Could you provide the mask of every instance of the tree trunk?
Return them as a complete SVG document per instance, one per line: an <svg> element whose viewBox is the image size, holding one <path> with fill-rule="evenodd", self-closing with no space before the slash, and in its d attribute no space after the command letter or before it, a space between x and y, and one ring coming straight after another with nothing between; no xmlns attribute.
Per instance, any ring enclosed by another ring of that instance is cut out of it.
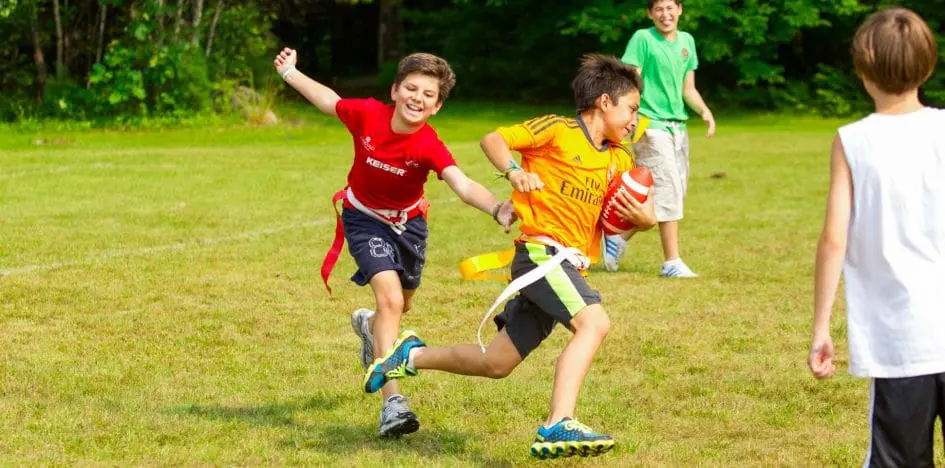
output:
<svg viewBox="0 0 945 468"><path fill-rule="evenodd" d="M103 3L100 3L100 17L96 49L95 64L101 63L102 53L103 55L104 37L107 15L107 4Z"/></svg>
<svg viewBox="0 0 945 468"><path fill-rule="evenodd" d="M38 22L38 7L35 3L31 5L30 18L30 24L32 32L32 39L34 51L34 60L36 67L36 100L40 102L43 98L45 84L47 80L47 67L41 45Z"/></svg>
<svg viewBox="0 0 945 468"><path fill-rule="evenodd" d="M164 11L164 7L165 3L164 0L157 0L157 6L158 6L155 18L157 22L158 38L158 43L163 42L164 36L164 20L165 16Z"/></svg>
<svg viewBox="0 0 945 468"><path fill-rule="evenodd" d="M200 26L202 15L203 6L204 0L194 0L193 23L192 22L193 29L193 34L191 42L194 47L197 47L199 43L200 33Z"/></svg>
<svg viewBox="0 0 945 468"><path fill-rule="evenodd" d="M218 0L216 9L210 25L208 31L208 36L206 48L205 53L205 57L209 58L211 51L214 37L215 33L215 29L222 11L224 8L225 4L224 0Z"/></svg>
<svg viewBox="0 0 945 468"><path fill-rule="evenodd" d="M57 44L56 47L56 75L57 79L62 79L64 71L63 66L63 60L64 44L61 20L59 0L53 0L54 14L54 19L56 31Z"/></svg>
<svg viewBox="0 0 945 468"><path fill-rule="evenodd" d="M378 43L378 52L377 63L378 69L382 68L384 63L390 61L399 59L403 54L403 25L400 14L401 0L379 0Z"/></svg>
<svg viewBox="0 0 945 468"><path fill-rule="evenodd" d="M178 0L176 12L174 22L174 41L176 42L178 38L181 28L183 20L183 12L186 0Z"/></svg>

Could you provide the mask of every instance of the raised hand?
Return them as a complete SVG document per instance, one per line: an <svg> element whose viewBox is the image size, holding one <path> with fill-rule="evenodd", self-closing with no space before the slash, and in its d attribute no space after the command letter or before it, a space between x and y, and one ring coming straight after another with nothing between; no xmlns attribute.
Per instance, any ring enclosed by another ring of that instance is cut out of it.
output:
<svg viewBox="0 0 945 468"><path fill-rule="evenodd" d="M295 67L297 60L297 51L293 49L285 48L275 57L273 64L277 72L281 75L288 69Z"/></svg>

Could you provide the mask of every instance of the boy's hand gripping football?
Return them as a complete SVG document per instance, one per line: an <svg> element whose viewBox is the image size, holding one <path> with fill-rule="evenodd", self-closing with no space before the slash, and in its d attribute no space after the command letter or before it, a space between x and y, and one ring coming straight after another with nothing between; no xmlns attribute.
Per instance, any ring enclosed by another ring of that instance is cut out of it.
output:
<svg viewBox="0 0 945 468"><path fill-rule="evenodd" d="M540 190L544 187L544 183L540 179L537 174L527 172L520 170L509 172L508 179L515 190L525 193L534 190Z"/></svg>
<svg viewBox="0 0 945 468"><path fill-rule="evenodd" d="M633 223L636 227L636 231L642 231L650 229L657 224L653 199L653 187L650 187L646 202L640 202L628 193L623 191L618 191L616 195L617 199L620 203L616 204L615 212L624 219Z"/></svg>

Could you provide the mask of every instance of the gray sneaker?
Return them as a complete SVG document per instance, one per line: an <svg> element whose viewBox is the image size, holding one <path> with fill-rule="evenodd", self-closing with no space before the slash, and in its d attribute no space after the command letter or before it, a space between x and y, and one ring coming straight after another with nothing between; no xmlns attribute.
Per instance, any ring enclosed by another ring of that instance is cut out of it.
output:
<svg viewBox="0 0 945 468"><path fill-rule="evenodd" d="M418 418L407 406L406 398L400 395L395 395L387 401L381 411L379 424L377 435L386 438L398 438L404 435L415 432L419 429L420 425Z"/></svg>
<svg viewBox="0 0 945 468"><path fill-rule="evenodd" d="M366 370L373 362L374 358L373 340L373 336L370 329L370 323L369 321L375 312L368 309L361 308L354 311L351 318L351 324L354 331L361 340L361 352L360 359L362 368Z"/></svg>

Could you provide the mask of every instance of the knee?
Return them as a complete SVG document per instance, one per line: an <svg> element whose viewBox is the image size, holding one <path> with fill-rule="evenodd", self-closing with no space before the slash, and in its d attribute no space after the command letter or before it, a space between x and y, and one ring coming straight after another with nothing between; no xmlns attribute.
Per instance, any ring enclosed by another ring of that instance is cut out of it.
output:
<svg viewBox="0 0 945 468"><path fill-rule="evenodd" d="M399 291L395 293L383 294L376 296L377 305L377 312L384 315L389 314L400 314L406 311L405 308L405 301L402 295Z"/></svg>
<svg viewBox="0 0 945 468"><path fill-rule="evenodd" d="M515 363L504 362L496 359L490 359L486 358L485 363L484 376L493 379L501 379L506 377L515 369Z"/></svg>
<svg viewBox="0 0 945 468"><path fill-rule="evenodd" d="M575 332L591 333L603 340L609 333L611 324L608 316L601 306L597 305L587 307L572 323Z"/></svg>

